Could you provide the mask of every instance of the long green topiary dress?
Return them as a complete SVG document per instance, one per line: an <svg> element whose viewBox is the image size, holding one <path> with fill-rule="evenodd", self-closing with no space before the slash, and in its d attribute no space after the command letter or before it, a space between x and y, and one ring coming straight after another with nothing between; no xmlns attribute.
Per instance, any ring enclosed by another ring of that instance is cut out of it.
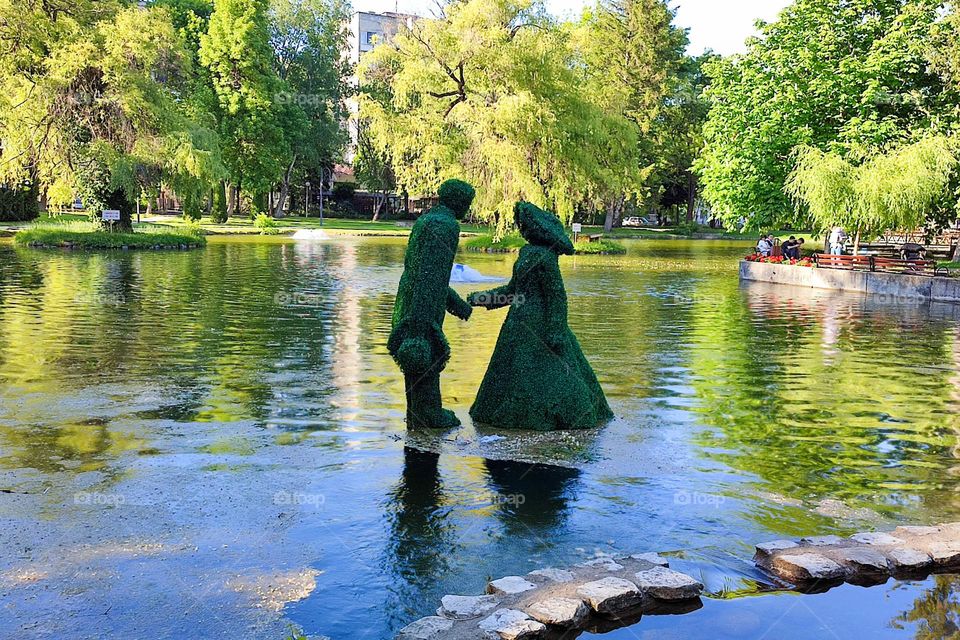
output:
<svg viewBox="0 0 960 640"><path fill-rule="evenodd" d="M574 254L574 249L558 217L524 201L515 206L515 218L521 234L529 243L521 249L511 281L504 286L470 295L468 301L472 305L492 309L509 306L509 311L500 333L491 361L470 414L476 422L508 428L546 430L593 428L613 417L601 387L567 322L567 299L558 263L559 254Z"/></svg>

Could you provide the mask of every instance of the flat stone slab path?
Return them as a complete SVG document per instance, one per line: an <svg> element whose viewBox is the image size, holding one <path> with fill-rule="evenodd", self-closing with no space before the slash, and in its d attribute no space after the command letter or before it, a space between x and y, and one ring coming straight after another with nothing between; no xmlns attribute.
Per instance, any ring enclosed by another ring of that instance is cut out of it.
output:
<svg viewBox="0 0 960 640"><path fill-rule="evenodd" d="M846 581L854 584L865 585L881 583L891 576L918 577L934 572L960 571L960 522L935 526L901 526L890 532L859 533L847 538L828 536L801 539L800 541L778 540L757 545L754 560L758 566L788 585L804 591L828 588L838 582Z"/></svg>
<svg viewBox="0 0 960 640"><path fill-rule="evenodd" d="M398 640L515 640L546 639L568 632L629 626L646 613L679 613L697 610L704 586L696 578L670 569L666 559L652 552L627 556L603 556L571 567L539 569L523 576L508 576L489 582L486 595L444 595L436 615L417 620L399 631ZM862 532L846 538L832 535L758 543L754 562L784 588L807 592L824 591L844 581L860 585L881 584L891 576L919 578L934 572L960 571L960 522L933 526L901 526L891 532Z"/></svg>

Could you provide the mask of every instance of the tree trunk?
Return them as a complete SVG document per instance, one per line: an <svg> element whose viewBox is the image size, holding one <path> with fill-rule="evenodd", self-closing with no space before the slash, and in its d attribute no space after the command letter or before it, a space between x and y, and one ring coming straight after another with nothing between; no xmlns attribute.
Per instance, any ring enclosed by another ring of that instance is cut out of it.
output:
<svg viewBox="0 0 960 640"><path fill-rule="evenodd" d="M621 222L624 205L624 199L623 195L609 199L607 203L604 225L604 232L608 233L612 231L614 227L619 227Z"/></svg>
<svg viewBox="0 0 960 640"><path fill-rule="evenodd" d="M373 211L373 215L371 221L374 222L378 221L381 211L383 205L385 200L385 194L378 193L374 203Z"/></svg>
<svg viewBox="0 0 960 640"><path fill-rule="evenodd" d="M687 187L687 211L686 218L688 223L693 223L694 219L696 188L696 183L694 175L692 173L688 174Z"/></svg>
<svg viewBox="0 0 960 640"><path fill-rule="evenodd" d="M294 153L290 163L284 175L278 200L274 212L274 218L280 218L284 217L283 207L288 198L290 181L297 157Z"/></svg>
<svg viewBox="0 0 960 640"><path fill-rule="evenodd" d="M960 262L960 238L958 238L952 252L951 261L954 262Z"/></svg>
<svg viewBox="0 0 960 640"><path fill-rule="evenodd" d="M858 226L855 236L853 254L855 256L859 256L860 245L861 239L861 231Z"/></svg>

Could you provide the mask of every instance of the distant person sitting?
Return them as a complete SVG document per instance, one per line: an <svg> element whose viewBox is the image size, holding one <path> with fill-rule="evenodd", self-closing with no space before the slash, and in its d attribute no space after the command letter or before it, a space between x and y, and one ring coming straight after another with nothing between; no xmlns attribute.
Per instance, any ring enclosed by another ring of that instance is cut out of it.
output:
<svg viewBox="0 0 960 640"><path fill-rule="evenodd" d="M926 251L925 247L917 243L908 242L903 245L900 251L901 259L914 261L926 259Z"/></svg>
<svg viewBox="0 0 960 640"><path fill-rule="evenodd" d="M802 258L802 248L805 243L804 238L795 239L792 235L791 238L783 244L784 250L783 248L784 254L788 259L799 260Z"/></svg>
<svg viewBox="0 0 960 640"><path fill-rule="evenodd" d="M794 259L794 251L797 245L797 240L795 236L790 236L788 240L784 241L781 246L783 254L786 258L790 259Z"/></svg>
<svg viewBox="0 0 960 640"><path fill-rule="evenodd" d="M803 256L802 255L802 251L805 244L805 238L799 238L796 244L793 249L793 258L797 260L801 260Z"/></svg>
<svg viewBox="0 0 960 640"><path fill-rule="evenodd" d="M774 244L772 235L769 234L762 237L759 241L756 248L757 253L766 257L772 254Z"/></svg>

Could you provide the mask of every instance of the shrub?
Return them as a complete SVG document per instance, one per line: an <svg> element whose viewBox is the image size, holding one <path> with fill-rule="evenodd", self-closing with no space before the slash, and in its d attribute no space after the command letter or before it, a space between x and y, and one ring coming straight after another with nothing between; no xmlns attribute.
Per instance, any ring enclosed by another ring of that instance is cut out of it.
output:
<svg viewBox="0 0 960 640"><path fill-rule="evenodd" d="M183 216L185 220L199 221L202 217L202 212L201 199L196 193L188 193L183 196L182 206L183 208Z"/></svg>
<svg viewBox="0 0 960 640"><path fill-rule="evenodd" d="M254 219L253 226L260 230L261 235L273 235L279 233L278 225L275 219L268 215L263 213L258 213Z"/></svg>
<svg viewBox="0 0 960 640"><path fill-rule="evenodd" d="M226 222L228 218L228 214L225 191L225 185L221 184L214 185L213 194L213 205L211 215L212 221L217 224L222 224Z"/></svg>

